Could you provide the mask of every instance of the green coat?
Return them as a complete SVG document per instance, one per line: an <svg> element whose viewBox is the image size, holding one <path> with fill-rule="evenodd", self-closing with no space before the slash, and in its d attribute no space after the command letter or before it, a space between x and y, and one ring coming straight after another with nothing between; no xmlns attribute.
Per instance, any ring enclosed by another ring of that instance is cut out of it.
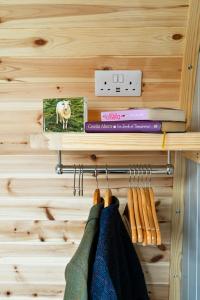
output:
<svg viewBox="0 0 200 300"><path fill-rule="evenodd" d="M99 219L101 211L103 204L97 204L91 208L88 220L86 225L84 234L80 244L78 248L73 257L68 264L65 271L66 286L65 291L64 300L88 300L88 283L90 275L90 266L92 266L95 255L97 242L97 237L99 229Z"/></svg>

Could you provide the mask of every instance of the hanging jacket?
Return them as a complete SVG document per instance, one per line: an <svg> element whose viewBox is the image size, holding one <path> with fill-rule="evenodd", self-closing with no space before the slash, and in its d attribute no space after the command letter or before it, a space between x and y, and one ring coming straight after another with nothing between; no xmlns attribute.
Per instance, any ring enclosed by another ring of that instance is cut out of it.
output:
<svg viewBox="0 0 200 300"><path fill-rule="evenodd" d="M86 225L83 237L79 246L73 257L66 267L65 276L66 281L66 285L64 297L64 300L88 300L88 285L90 281L91 275L91 267L93 264L96 251L97 241L99 226L99 219L100 215L103 205L101 204L97 204L92 207L90 211L89 217Z"/></svg>
<svg viewBox="0 0 200 300"><path fill-rule="evenodd" d="M125 228L118 209L119 205L119 201L114 197L113 198L112 204L102 210L100 221L100 228L95 260L92 272L92 278L90 290L90 300L147 300L149 299L141 266L138 258L129 236Z"/></svg>

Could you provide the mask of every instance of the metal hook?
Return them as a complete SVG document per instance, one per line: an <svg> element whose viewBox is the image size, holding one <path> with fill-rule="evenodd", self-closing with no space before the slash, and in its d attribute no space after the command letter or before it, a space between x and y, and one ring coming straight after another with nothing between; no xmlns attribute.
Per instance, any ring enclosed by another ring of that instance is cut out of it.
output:
<svg viewBox="0 0 200 300"><path fill-rule="evenodd" d="M150 171L149 176L150 174L149 179L149 187L151 187L152 173L152 169L153 168L149 167L149 173Z"/></svg>
<svg viewBox="0 0 200 300"><path fill-rule="evenodd" d="M108 169L106 164L106 172L107 186L108 190L109 189L109 185L108 174Z"/></svg>
<svg viewBox="0 0 200 300"><path fill-rule="evenodd" d="M81 196L83 196L83 191L84 189L83 190L84 178L83 177L84 173L83 169L83 165L81 165Z"/></svg>
<svg viewBox="0 0 200 300"><path fill-rule="evenodd" d="M140 181L139 174L140 176L139 171L139 166L138 165L136 166L137 172L137 187L139 187Z"/></svg>
<svg viewBox="0 0 200 300"><path fill-rule="evenodd" d="M74 163L74 184L73 188L74 186L73 195L76 196L76 166Z"/></svg>
<svg viewBox="0 0 200 300"><path fill-rule="evenodd" d="M99 189L99 185L97 175L97 167L95 165L95 177L96 181L97 189Z"/></svg>
<svg viewBox="0 0 200 300"><path fill-rule="evenodd" d="M143 187L144 185L144 166L142 165L140 170L141 178L141 182L140 180L141 184L140 187Z"/></svg>
<svg viewBox="0 0 200 300"><path fill-rule="evenodd" d="M81 193L81 165L79 165L79 171L78 184L78 194L80 197Z"/></svg>
<svg viewBox="0 0 200 300"><path fill-rule="evenodd" d="M133 180L134 185L135 183L136 171L136 170L135 166L134 168L133 175L134 173Z"/></svg>
<svg viewBox="0 0 200 300"><path fill-rule="evenodd" d="M149 187L150 171L149 166L148 164L146 170L147 172L146 173L147 185L145 186Z"/></svg>
<svg viewBox="0 0 200 300"><path fill-rule="evenodd" d="M133 187L132 186L132 169L130 165L129 174L130 174L129 179L129 188Z"/></svg>
<svg viewBox="0 0 200 300"><path fill-rule="evenodd" d="M146 170L145 176L146 174L145 183L145 189L147 187L148 177L148 169L146 165L145 168L145 172Z"/></svg>

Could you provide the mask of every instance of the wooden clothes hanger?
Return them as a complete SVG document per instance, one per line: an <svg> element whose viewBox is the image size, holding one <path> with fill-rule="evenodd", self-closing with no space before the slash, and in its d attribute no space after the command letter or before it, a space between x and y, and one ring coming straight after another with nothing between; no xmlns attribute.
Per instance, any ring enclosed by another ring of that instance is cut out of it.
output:
<svg viewBox="0 0 200 300"><path fill-rule="evenodd" d="M130 176L129 181L128 198L128 207L130 223L131 229L131 233L132 241L133 243L137 243L138 239L136 227L135 213L134 209L133 196L133 191L131 187L131 177L132 171L130 167Z"/></svg>
<svg viewBox="0 0 200 300"><path fill-rule="evenodd" d="M151 234L151 244L156 246L157 240L156 230L154 222L153 215L151 207L151 203L150 198L149 191L148 187L145 187L144 190L144 192L146 200L146 206L148 218ZM148 179L148 170L146 167L146 183ZM149 187L150 185L150 177L149 178ZM150 175L150 171L149 174Z"/></svg>
<svg viewBox="0 0 200 300"><path fill-rule="evenodd" d="M143 241L143 236L142 225L140 215L138 201L137 189L134 187L133 189L132 187L133 199L133 204L135 216L136 225L137 233L137 242L142 243Z"/></svg>
<svg viewBox="0 0 200 300"><path fill-rule="evenodd" d="M152 243L152 239L150 226L148 214L147 205L147 201L146 197L145 190L142 186L141 188L140 186L139 191L141 195L142 207L143 216L144 220L144 224L147 237L147 245L151 245Z"/></svg>
<svg viewBox="0 0 200 300"><path fill-rule="evenodd" d="M149 191L151 206L152 213L155 226L156 230L157 240L157 245L161 245L161 234L158 220L155 206L155 201L154 192L152 188L153 187L149 187Z"/></svg>
<svg viewBox="0 0 200 300"><path fill-rule="evenodd" d="M138 186L136 189L138 202L139 212L141 223L142 230L143 236L143 246L146 246L147 244L147 233L145 227L144 217L143 213L142 200L140 189Z"/></svg>
<svg viewBox="0 0 200 300"><path fill-rule="evenodd" d="M112 194L111 189L108 188L105 193L104 202L104 208L108 207L112 202Z"/></svg>
<svg viewBox="0 0 200 300"><path fill-rule="evenodd" d="M101 201L100 190L97 188L94 193L93 196L93 204L95 205L100 203Z"/></svg>
<svg viewBox="0 0 200 300"><path fill-rule="evenodd" d="M157 243L157 237L155 225L152 211L150 197L149 193L149 189L147 188L145 188L146 201L147 205L147 211L149 222L151 233L151 239L152 245L156 245Z"/></svg>
<svg viewBox="0 0 200 300"><path fill-rule="evenodd" d="M107 185L108 185L107 189L105 193L104 202L104 208L108 207L112 202L112 192L110 188L109 187L108 174L108 170L106 166L106 171Z"/></svg>
<svg viewBox="0 0 200 300"><path fill-rule="evenodd" d="M156 233L156 245L161 245L161 235L160 228L157 215L155 204L155 198L153 188L151 186L151 169L149 169L149 175L150 173L149 182L148 193L150 205L151 207L152 216L154 224L154 226Z"/></svg>

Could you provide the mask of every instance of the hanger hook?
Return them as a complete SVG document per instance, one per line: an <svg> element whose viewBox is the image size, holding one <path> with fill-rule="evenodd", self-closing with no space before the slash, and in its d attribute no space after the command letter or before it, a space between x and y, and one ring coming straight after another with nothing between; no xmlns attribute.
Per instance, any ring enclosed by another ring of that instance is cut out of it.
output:
<svg viewBox="0 0 200 300"><path fill-rule="evenodd" d="M137 187L139 187L140 181L139 167L137 164Z"/></svg>
<svg viewBox="0 0 200 300"><path fill-rule="evenodd" d="M109 184L108 173L108 169L106 164L106 174L107 186L108 190L109 188Z"/></svg>
<svg viewBox="0 0 200 300"><path fill-rule="evenodd" d="M84 176L83 165L81 165L81 196L83 196L83 192L84 188L83 189L84 180Z"/></svg>
<svg viewBox="0 0 200 300"><path fill-rule="evenodd" d="M148 171L147 176L147 180L148 186L150 189L150 177L151 171L150 170L150 166L147 166L147 173Z"/></svg>
<svg viewBox="0 0 200 300"><path fill-rule="evenodd" d="M79 178L78 183L78 194L80 197L81 193L81 165L79 165L79 173L78 177L79 175L78 180Z"/></svg>
<svg viewBox="0 0 200 300"><path fill-rule="evenodd" d="M147 166L145 167L146 173L146 178L145 183L145 187L147 187L148 181L148 167Z"/></svg>
<svg viewBox="0 0 200 300"><path fill-rule="evenodd" d="M74 180L73 191L73 195L76 196L76 166L74 163Z"/></svg>
<svg viewBox="0 0 200 300"><path fill-rule="evenodd" d="M129 172L129 176L130 174L129 179L129 188L133 187L132 186L132 168L130 165Z"/></svg>
<svg viewBox="0 0 200 300"><path fill-rule="evenodd" d="M142 164L141 169L141 187L145 186L144 185L144 167Z"/></svg>
<svg viewBox="0 0 200 300"><path fill-rule="evenodd" d="M97 166L95 166L95 177L96 181L97 189L99 189L99 186L97 172Z"/></svg>
<svg viewBox="0 0 200 300"><path fill-rule="evenodd" d="M149 187L151 187L152 173L152 169L150 165L149 170Z"/></svg>
<svg viewBox="0 0 200 300"><path fill-rule="evenodd" d="M133 186L135 183L135 178L136 172L135 167L134 165L133 174Z"/></svg>

